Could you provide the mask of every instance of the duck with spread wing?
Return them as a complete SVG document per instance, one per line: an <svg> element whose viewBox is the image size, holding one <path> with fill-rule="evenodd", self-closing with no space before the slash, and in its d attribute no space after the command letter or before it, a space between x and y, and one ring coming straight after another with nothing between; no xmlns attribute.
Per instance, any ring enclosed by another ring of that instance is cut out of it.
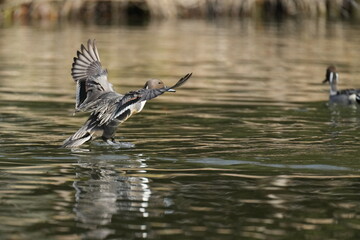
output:
<svg viewBox="0 0 360 240"><path fill-rule="evenodd" d="M166 92L175 92L175 88L181 86L191 77L192 73L187 74L179 80L176 84L171 87L167 87L161 80L151 79L146 82L143 88L123 94L115 92L112 85L108 80L108 73L106 69L102 68L98 51L95 44L95 40L88 40L87 48L81 44L81 50L77 52L77 56L74 60L71 71L71 75L76 83L76 102L75 111L91 112L90 116L81 128L74 134L65 140L62 146L68 148L72 148L77 147L91 140L96 131L101 131L103 140L110 144L115 144L114 136L118 125L124 122L132 115L140 112L143 108L146 102Z"/></svg>

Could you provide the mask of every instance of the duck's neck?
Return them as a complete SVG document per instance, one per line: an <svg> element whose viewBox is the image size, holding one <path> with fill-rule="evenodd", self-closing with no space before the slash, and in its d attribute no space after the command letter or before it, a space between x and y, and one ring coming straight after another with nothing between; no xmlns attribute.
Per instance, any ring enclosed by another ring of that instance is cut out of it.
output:
<svg viewBox="0 0 360 240"><path fill-rule="evenodd" d="M332 82L331 84L330 82L330 95L336 95L337 93L337 86L336 82Z"/></svg>

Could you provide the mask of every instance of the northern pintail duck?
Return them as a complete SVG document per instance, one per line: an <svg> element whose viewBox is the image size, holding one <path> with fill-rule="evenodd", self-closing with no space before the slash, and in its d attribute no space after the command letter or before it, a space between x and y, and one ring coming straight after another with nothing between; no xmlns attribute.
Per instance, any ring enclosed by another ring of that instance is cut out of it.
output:
<svg viewBox="0 0 360 240"><path fill-rule="evenodd" d="M360 89L353 89L337 90L337 84L339 80L339 76L336 70L335 66L332 65L328 67L326 71L325 80L323 80L323 83L329 82L330 88L330 94L329 99L330 103L335 103L347 105L352 104L356 104L356 103L360 104Z"/></svg>
<svg viewBox="0 0 360 240"><path fill-rule="evenodd" d="M81 50L77 52L77 57L75 57L72 65L71 74L76 84L76 104L75 111L91 112L90 116L84 124L76 133L65 140L62 146L69 148L77 147L92 139L93 136L96 131L102 131L102 139L109 144L115 143L114 138L115 132L119 124L123 123L132 115L141 111L145 105L146 101L154 98L166 92L175 92L174 89L182 85L191 77L192 73L187 74L179 80L176 84L171 87L167 87L161 80L151 79L146 82L143 88L135 91L131 91L123 95L114 91L112 84L108 82L107 78L108 74L107 70L102 68L97 48L94 41L88 40L87 48L81 44Z"/></svg>

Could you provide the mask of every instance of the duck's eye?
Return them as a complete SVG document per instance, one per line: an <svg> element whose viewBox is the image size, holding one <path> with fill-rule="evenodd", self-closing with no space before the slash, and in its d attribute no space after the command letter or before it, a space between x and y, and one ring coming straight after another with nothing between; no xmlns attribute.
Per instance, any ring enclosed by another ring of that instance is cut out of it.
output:
<svg viewBox="0 0 360 240"><path fill-rule="evenodd" d="M161 82L158 82L158 84L161 84Z"/></svg>

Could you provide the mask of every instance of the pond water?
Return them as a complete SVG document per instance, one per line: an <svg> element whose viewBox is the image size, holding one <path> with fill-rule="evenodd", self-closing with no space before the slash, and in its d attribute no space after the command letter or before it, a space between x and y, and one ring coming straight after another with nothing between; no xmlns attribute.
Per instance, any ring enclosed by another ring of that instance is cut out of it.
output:
<svg viewBox="0 0 360 240"><path fill-rule="evenodd" d="M196 20L156 22L143 26L100 26L76 24L18 26L0 27L0 239L355 239L360 239L360 111L355 107L328 106L328 85L321 85L327 65L334 64L338 67L341 88L360 88L360 26L342 22L310 21L291 21L279 23L263 23L248 21L205 22ZM122 93L142 87L148 78L158 78L171 85L188 72L193 72L193 77L175 93L168 93L148 102L143 111L131 118L118 129L117 139L125 144L116 147L108 146L97 140L76 150L58 148L63 140L76 131L87 118L87 113L73 116L75 87L70 75L72 60L81 43L85 43L88 38L96 38L103 66L109 69L109 78L117 91Z"/></svg>

